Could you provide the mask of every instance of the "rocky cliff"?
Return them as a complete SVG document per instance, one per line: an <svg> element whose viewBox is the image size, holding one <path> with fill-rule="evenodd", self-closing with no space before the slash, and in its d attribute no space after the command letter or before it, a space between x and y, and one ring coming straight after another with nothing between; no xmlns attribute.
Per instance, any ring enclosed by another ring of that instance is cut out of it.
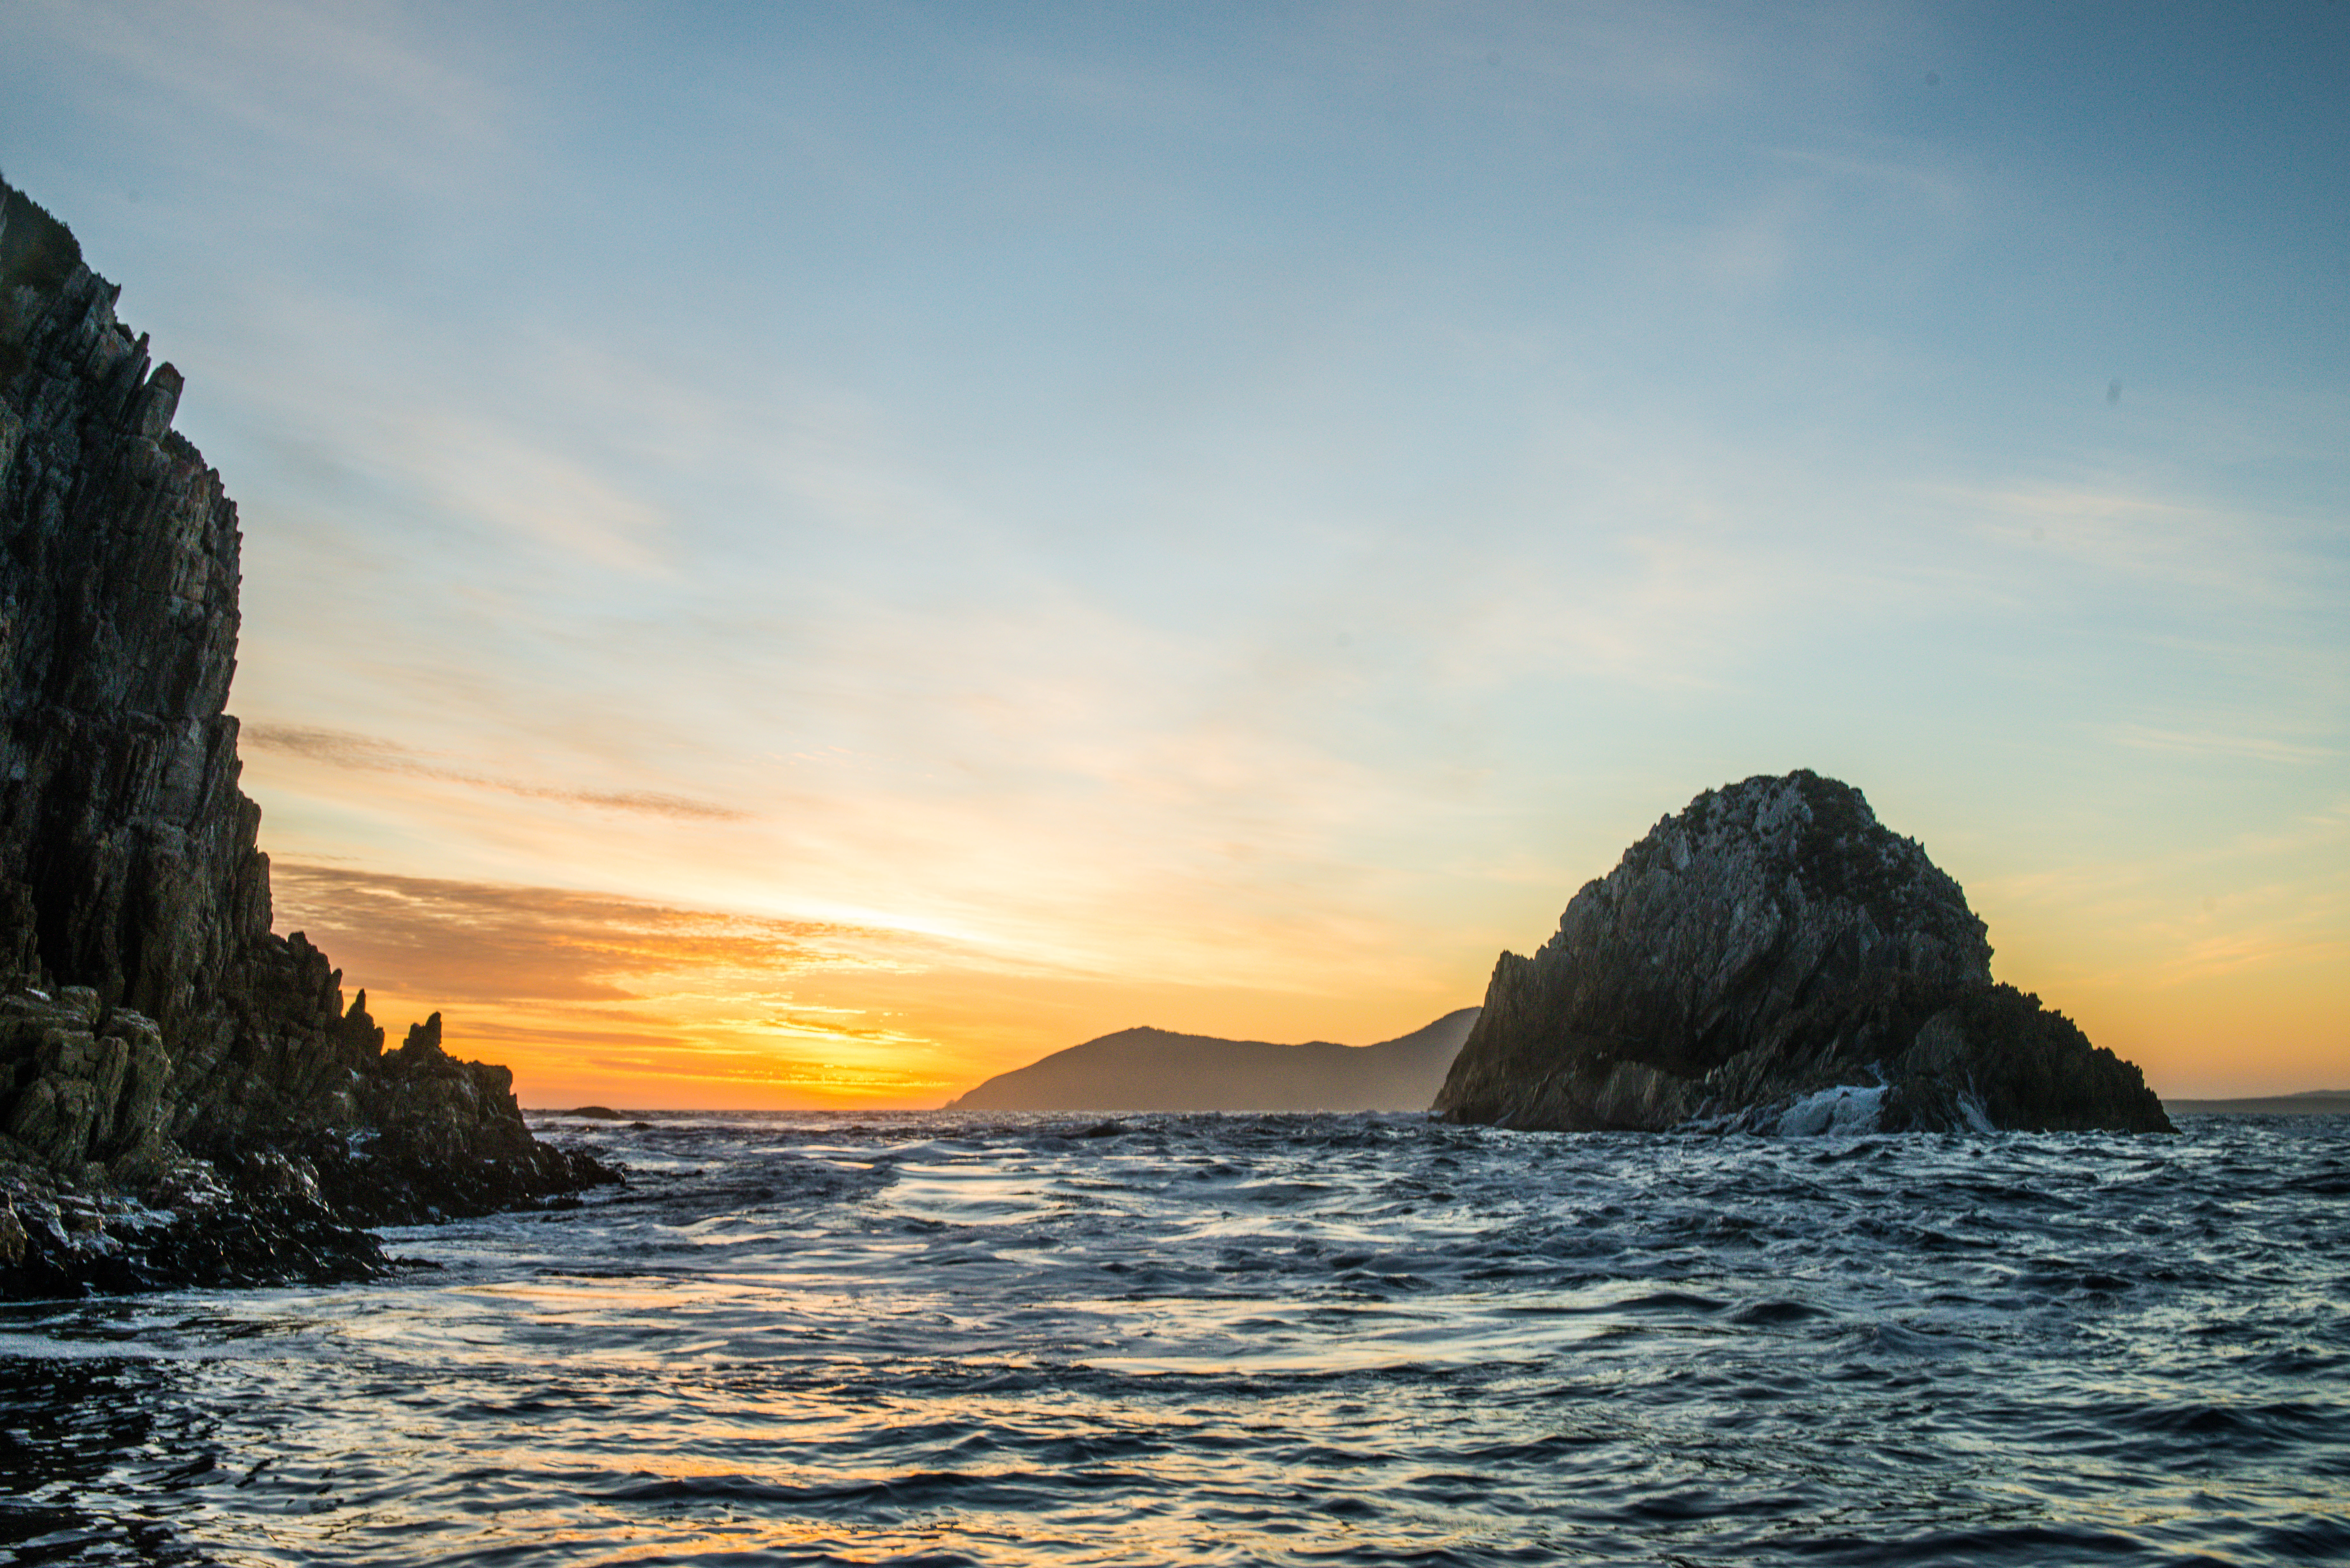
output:
<svg viewBox="0 0 2350 1568"><path fill-rule="evenodd" d="M22 194L0 182L0 1293L203 1273L165 1262L142 1275L122 1259L179 1257L169 1232L200 1212L213 1240L308 1226L342 1260L311 1273L366 1266L368 1247L346 1223L418 1219L566 1191L599 1174L591 1163L536 1144L525 1130L504 1069L452 1061L440 1049L438 1016L390 1054L361 999L344 1008L338 971L301 936L272 933L267 858L257 849L258 808L238 790L237 722L225 713L238 639L239 535L235 508L195 448L172 430L182 379L113 315L119 290L88 270L69 231ZM221 1278L302 1274L307 1263L224 1262ZM138 1237L106 1220L139 1211ZM77 1229L60 1204L96 1220Z"/></svg>
<svg viewBox="0 0 2350 1568"><path fill-rule="evenodd" d="M1398 1039L1362 1047L1323 1042L1285 1044L1184 1034L1145 1027L1125 1030L1054 1054L1026 1066L993 1077L948 1105L947 1109L1166 1112L1275 1112L1419 1110L1426 1106L1471 1029L1477 1009L1458 1010Z"/></svg>
<svg viewBox="0 0 2350 1568"><path fill-rule="evenodd" d="M1448 1120L1554 1129L1661 1129L1683 1125L1780 1132L1970 1128L2172 1130L2138 1069L2092 1045L2067 1019L1991 977L1988 935L1954 881L1932 865L1918 844L1883 828L1858 790L1806 771L1707 791L1634 845L1607 878L1588 883L1567 906L1556 933L1534 958L1501 955L1481 1015L1437 1096L1435 1110Z"/></svg>

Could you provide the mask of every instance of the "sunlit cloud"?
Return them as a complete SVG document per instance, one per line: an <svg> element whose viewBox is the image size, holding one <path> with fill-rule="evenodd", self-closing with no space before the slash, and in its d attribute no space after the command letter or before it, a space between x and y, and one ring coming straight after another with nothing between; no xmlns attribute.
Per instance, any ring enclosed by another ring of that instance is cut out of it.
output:
<svg viewBox="0 0 2350 1568"><path fill-rule="evenodd" d="M408 775L497 791L523 797L611 810L699 820L742 820L751 814L713 803L650 791L588 791L534 784L482 775L443 764L385 741L348 732L322 728L255 723L244 726L239 739L251 750L281 753L335 768Z"/></svg>
<svg viewBox="0 0 2350 1568"><path fill-rule="evenodd" d="M899 931L667 907L643 900L553 888L489 885L392 876L323 865L280 862L271 868L277 917L288 929L308 925L355 975L371 975L405 993L471 999L636 1000L687 977L693 991L741 987L736 995L770 992L815 969L919 967L938 950Z"/></svg>
<svg viewBox="0 0 2350 1568"><path fill-rule="evenodd" d="M802 1003L797 993L813 981L858 973L910 976L959 961L953 946L897 931L679 908L577 891L386 876L350 868L291 862L272 867L278 922L302 930L333 955L395 1039L408 1015L444 1010L451 1050L510 1062L529 1087L633 1081L642 1104L738 1104L782 1093L804 1104L943 1096L962 1081L935 1040L855 1004Z"/></svg>

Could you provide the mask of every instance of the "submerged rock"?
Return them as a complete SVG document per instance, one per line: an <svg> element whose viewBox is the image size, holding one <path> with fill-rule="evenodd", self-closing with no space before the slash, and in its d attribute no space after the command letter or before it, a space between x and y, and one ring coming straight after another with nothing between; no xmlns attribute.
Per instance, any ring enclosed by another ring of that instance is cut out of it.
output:
<svg viewBox="0 0 2350 1568"><path fill-rule="evenodd" d="M361 999L345 1010L338 971L300 934L275 934L257 806L238 789L237 721L225 712L239 630L240 540L235 507L196 449L171 429L182 379L113 315L119 289L89 271L66 226L0 182L0 1180L15 1222L0 1218L0 1295L213 1279L340 1277L380 1251L329 1234L338 1227L471 1212L567 1190L608 1175L591 1160L537 1145L525 1128L504 1069L452 1062L438 1044L388 1054ZM301 1176L288 1189L274 1159Z"/></svg>
<svg viewBox="0 0 2350 1568"><path fill-rule="evenodd" d="M1754 778L1701 794L1627 850L1616 870L1576 894L1551 940L1533 958L1502 955L1481 1013L1435 1101L1443 1118L1533 1128L1658 1130L1682 1126L1767 1132L1995 1128L2172 1130L2137 1068L2091 1044L2068 1019L1991 977L1987 933L1956 882L1932 865L1918 844L1880 826L1858 789L1807 772Z"/></svg>

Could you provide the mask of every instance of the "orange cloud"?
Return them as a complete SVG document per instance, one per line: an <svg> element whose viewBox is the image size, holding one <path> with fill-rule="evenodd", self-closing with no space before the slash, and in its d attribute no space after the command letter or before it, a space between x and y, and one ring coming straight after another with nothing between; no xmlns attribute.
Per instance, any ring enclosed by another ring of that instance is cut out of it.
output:
<svg viewBox="0 0 2350 1568"><path fill-rule="evenodd" d="M395 1039L408 1023L442 1010L452 1051L511 1065L524 1104L687 1107L934 1106L992 1075L1098 1034L1144 1023L1243 1036L1385 1039L1476 997L1465 976L1438 994L1329 995L1221 982L1086 973L918 932L847 923L749 916L577 890L405 877L296 861L273 867L278 929L304 930L338 961Z"/></svg>
<svg viewBox="0 0 2350 1568"><path fill-rule="evenodd" d="M513 1064L525 1097L559 1097L564 1088L632 1089L639 1103L710 1105L785 1097L801 1104L941 1099L959 1081L934 1042L848 1005L801 1004L795 992L813 974L920 969L942 956L935 940L873 928L683 909L606 894L406 877L296 862L272 867L279 926L305 930L370 992L370 1007L396 1036L407 1019L448 1009L452 1048Z"/></svg>
<svg viewBox="0 0 2350 1568"><path fill-rule="evenodd" d="M272 866L278 923L308 929L355 974L374 975L383 986L462 1000L624 1002L676 995L680 976L701 976L692 992L722 987L746 999L811 969L919 964L932 940L875 928L687 909L605 894L405 877L296 862Z"/></svg>

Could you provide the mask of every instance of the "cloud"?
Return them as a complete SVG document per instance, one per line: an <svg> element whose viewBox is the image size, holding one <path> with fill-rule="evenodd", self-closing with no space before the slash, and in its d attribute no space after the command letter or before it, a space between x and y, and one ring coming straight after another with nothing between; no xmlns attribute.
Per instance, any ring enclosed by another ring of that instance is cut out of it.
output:
<svg viewBox="0 0 2350 1568"><path fill-rule="evenodd" d="M2162 730L2134 724L2117 726L2112 733L2120 744L2136 749L2187 754L2221 755L2266 762L2305 763L2329 761L2341 754L2336 748L2293 743L2260 736Z"/></svg>
<svg viewBox="0 0 2350 1568"><path fill-rule="evenodd" d="M145 115L172 125L184 146L201 147L238 130L307 161L393 182L410 191L446 193L454 182L504 162L509 147L504 96L478 71L454 66L428 25L402 9L369 4L314 5L257 0L183 8L36 2L11 8L11 26L80 55L92 81L119 80L120 113Z"/></svg>
<svg viewBox="0 0 2350 1568"><path fill-rule="evenodd" d="M411 453L411 469L445 505L460 514L533 539L611 572L651 576L669 569L663 556L650 544L667 525L662 512L630 493L589 454L563 451L542 434L476 418L453 417L436 410L410 415L405 423L403 446Z"/></svg>
<svg viewBox="0 0 2350 1568"><path fill-rule="evenodd" d="M436 764L415 753L371 737L333 729L255 723L241 730L241 741L254 749L295 755L329 766L356 771L387 773L433 779L557 803L693 820L745 820L749 813L712 802L650 791L598 792L557 788L479 775Z"/></svg>
<svg viewBox="0 0 2350 1568"><path fill-rule="evenodd" d="M296 862L273 866L272 877L279 926L303 929L354 974L406 995L498 1002L629 1002L649 995L716 987L749 995L773 992L791 977L821 969L919 966L924 941L896 932L832 922L783 919L676 908L619 897L563 889L414 877Z"/></svg>
<svg viewBox="0 0 2350 1568"><path fill-rule="evenodd" d="M2025 541L2101 574L2181 587L2205 604L2223 597L2278 612L2332 606L2343 572L2324 544L2314 549L2285 519L2252 510L2147 493L2121 483L2028 483L2007 489L1950 492L1985 515L1985 532L2012 545Z"/></svg>
<svg viewBox="0 0 2350 1568"><path fill-rule="evenodd" d="M894 1012L803 999L795 993L827 974L856 986L886 985L956 959L953 945L919 935L834 922L755 917L566 889L405 877L295 861L272 866L278 929L301 929L372 992L370 1007L396 1038L401 1020L445 1008L452 1050L508 1064L540 1104L573 1103L580 1097L671 1104L786 1099L815 1104L934 1098L972 1075Z"/></svg>

